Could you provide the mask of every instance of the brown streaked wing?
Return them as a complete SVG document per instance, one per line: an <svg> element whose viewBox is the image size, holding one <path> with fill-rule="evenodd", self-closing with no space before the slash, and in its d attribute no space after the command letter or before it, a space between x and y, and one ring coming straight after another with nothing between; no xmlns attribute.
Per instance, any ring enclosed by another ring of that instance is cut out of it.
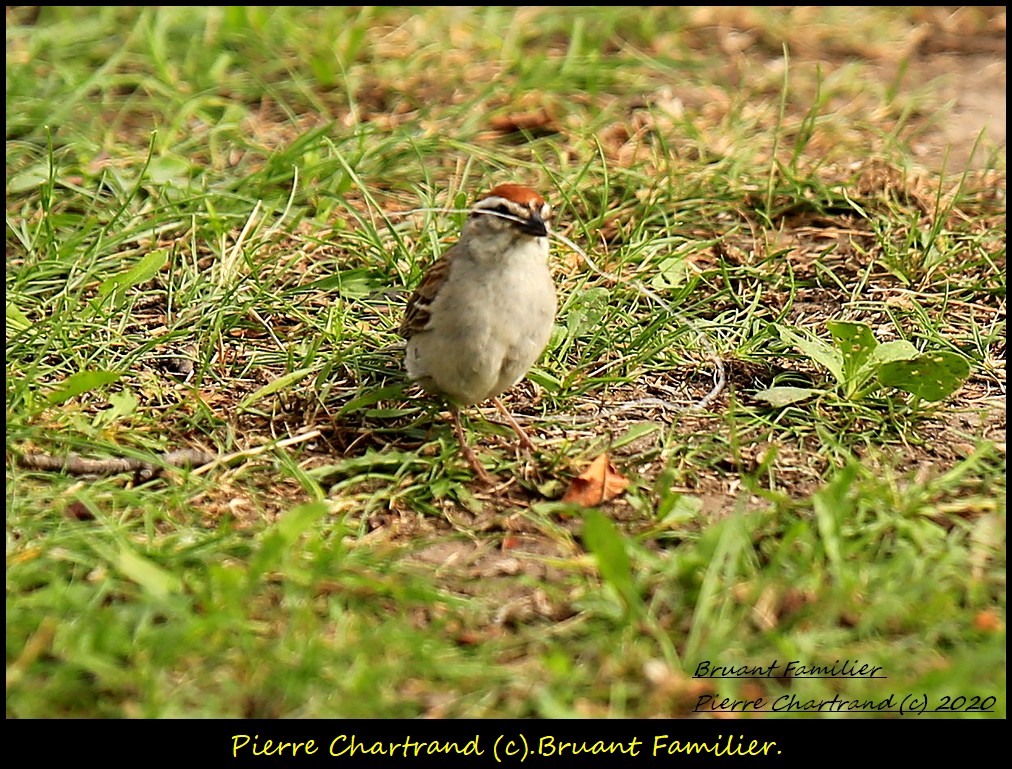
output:
<svg viewBox="0 0 1012 769"><path fill-rule="evenodd" d="M407 340L412 336L426 327L430 318L430 306L446 277L454 249L452 246L448 251L429 268L407 302L405 313L399 328L399 334Z"/></svg>

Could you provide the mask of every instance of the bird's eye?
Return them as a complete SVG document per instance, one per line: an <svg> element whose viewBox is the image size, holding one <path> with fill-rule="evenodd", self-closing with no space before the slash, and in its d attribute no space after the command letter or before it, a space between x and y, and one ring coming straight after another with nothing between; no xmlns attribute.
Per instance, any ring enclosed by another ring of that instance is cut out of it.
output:
<svg viewBox="0 0 1012 769"><path fill-rule="evenodd" d="M495 213L506 215L511 215L509 209L504 205L499 205L492 209Z"/></svg>

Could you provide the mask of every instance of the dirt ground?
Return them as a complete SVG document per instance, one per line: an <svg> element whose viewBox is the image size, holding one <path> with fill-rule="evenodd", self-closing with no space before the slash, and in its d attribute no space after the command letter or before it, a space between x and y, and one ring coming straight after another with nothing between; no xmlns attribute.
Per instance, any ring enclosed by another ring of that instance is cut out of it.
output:
<svg viewBox="0 0 1012 769"><path fill-rule="evenodd" d="M940 53L926 55L911 65L909 77L920 82L932 82L937 85L936 100L940 109L950 105L947 119L938 121L913 148L918 160L928 169L939 172L945 166L949 173L958 173L967 168L982 169L990 149L1006 148L1006 61L1004 44L1000 52L968 54ZM973 153L979 138L981 146Z"/></svg>
<svg viewBox="0 0 1012 769"><path fill-rule="evenodd" d="M543 531L523 513L534 499L512 483L491 493L476 491L484 510L475 514L448 503L445 518L419 516L407 510L390 511L369 522L377 538L415 544L414 558L429 568L442 568L462 579L455 584L466 591L499 596L501 608L483 632L538 616L559 620L569 614L564 602L550 599L546 592L516 579L519 574L538 581L553 582L545 557L572 556L573 541ZM1006 141L1006 60L1004 37L974 38L943 30L928 37L905 63L886 58L876 67L884 83L895 82L902 65L902 81L929 94L927 115L912 145L915 162L929 172L952 178L963 172L1003 166ZM987 382L978 378L967 383L958 399L959 412L950 423L925 426L926 443L920 448L908 447L900 464L916 472L951 466L971 453L974 447L951 438L950 428L982 435L1005 447L1004 364ZM703 511L715 517L727 514L741 503L737 472L702 474L692 488L683 489L701 502ZM782 466L798 468L794 479L785 479L799 495L815 491L822 468L811 466L812 446L781 446ZM635 513L619 499L607 512L616 521L628 520ZM501 532L500 537L471 536L466 539L439 537L450 530L478 533ZM691 433L701 425L683 417L678 428ZM748 379L748 371L729 370L730 382ZM563 521L559 526L575 535L580 523ZM639 471L648 474L651 468L640 466ZM705 380L698 395L707 392ZM625 447L634 454L639 446Z"/></svg>

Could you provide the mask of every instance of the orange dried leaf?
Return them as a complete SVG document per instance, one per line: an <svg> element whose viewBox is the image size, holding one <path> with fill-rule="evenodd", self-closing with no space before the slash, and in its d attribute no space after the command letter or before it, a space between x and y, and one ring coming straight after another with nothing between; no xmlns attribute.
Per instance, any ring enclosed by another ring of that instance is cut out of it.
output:
<svg viewBox="0 0 1012 769"><path fill-rule="evenodd" d="M84 521L95 520L95 515L88 507L78 500L75 500L68 505L64 511L65 516L75 520Z"/></svg>
<svg viewBox="0 0 1012 769"><path fill-rule="evenodd" d="M981 610L974 618L973 623L974 629L980 632L1000 632L1002 624L998 614L992 610Z"/></svg>
<svg viewBox="0 0 1012 769"><path fill-rule="evenodd" d="M558 128L548 111L544 109L534 111L497 116L492 117L489 122L493 130L502 134L516 133L526 131L535 135L543 135L557 132Z"/></svg>
<svg viewBox="0 0 1012 769"><path fill-rule="evenodd" d="M629 479L620 474L605 453L598 456L583 473L573 479L562 500L586 507L594 506L613 499L623 493L630 483Z"/></svg>
<svg viewBox="0 0 1012 769"><path fill-rule="evenodd" d="M517 537L512 535L506 535L503 539L501 545L501 550L507 550L517 548L521 544L521 540Z"/></svg>

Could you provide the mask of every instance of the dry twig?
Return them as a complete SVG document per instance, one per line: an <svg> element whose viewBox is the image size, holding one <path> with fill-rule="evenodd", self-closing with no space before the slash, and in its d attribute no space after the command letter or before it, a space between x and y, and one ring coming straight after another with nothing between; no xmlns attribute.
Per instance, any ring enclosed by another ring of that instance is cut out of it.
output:
<svg viewBox="0 0 1012 769"><path fill-rule="evenodd" d="M158 462L150 462L134 458L119 458L95 459L82 457L72 452L62 457L40 452L28 452L17 456L17 464L25 469L49 472L61 472L73 475L104 475L134 472L138 481L150 480L160 474L165 466L178 467L193 467L207 464L215 460L218 455L199 449L187 448L172 451L161 454Z"/></svg>

